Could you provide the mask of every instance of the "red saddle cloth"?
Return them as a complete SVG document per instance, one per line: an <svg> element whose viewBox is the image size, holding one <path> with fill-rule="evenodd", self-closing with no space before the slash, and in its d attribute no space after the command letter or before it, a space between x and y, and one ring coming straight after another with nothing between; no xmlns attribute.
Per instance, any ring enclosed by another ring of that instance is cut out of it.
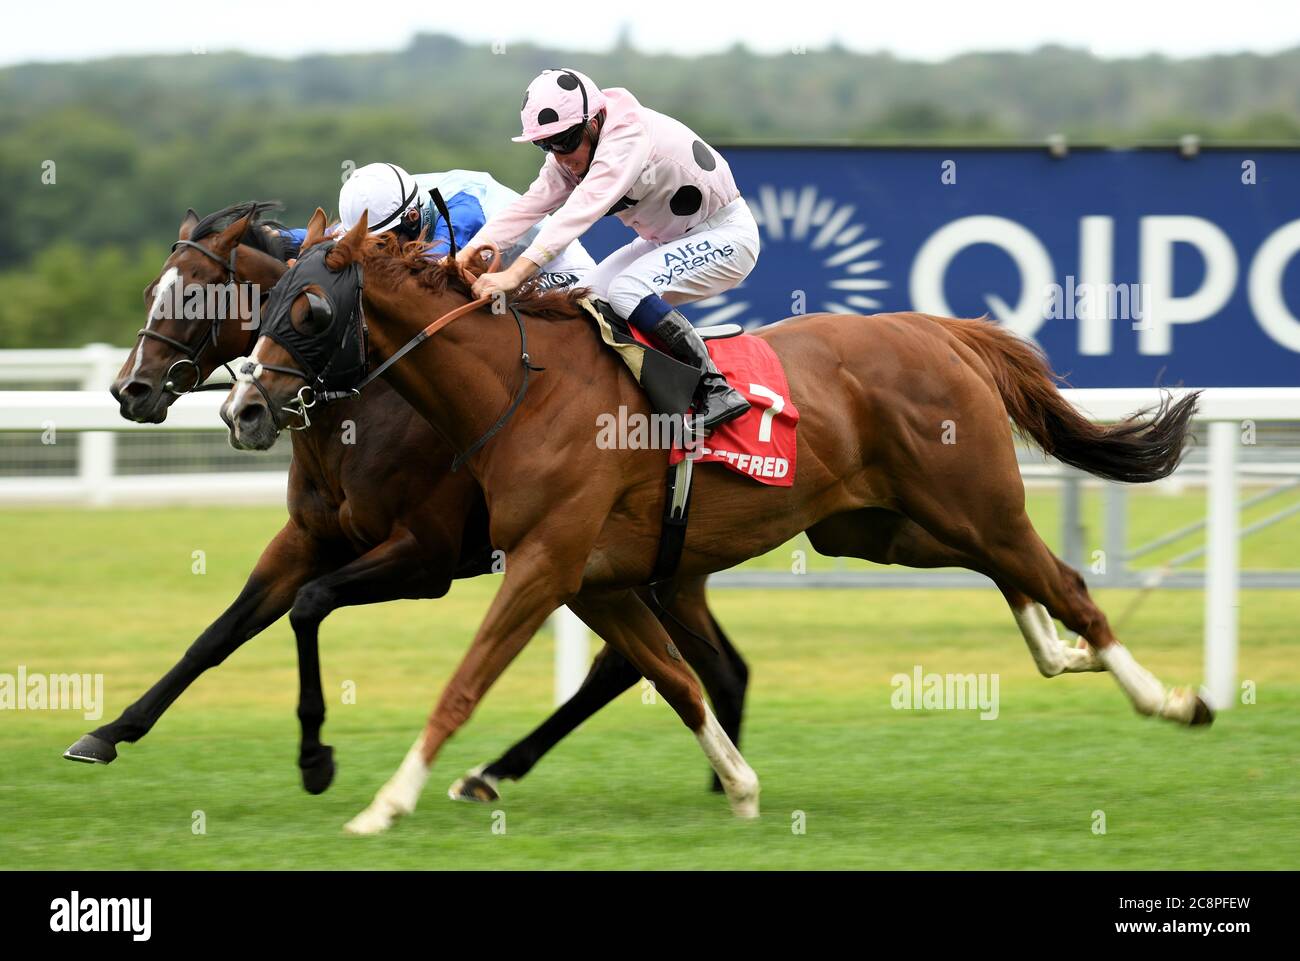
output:
<svg viewBox="0 0 1300 961"><path fill-rule="evenodd" d="M720 462L732 470L765 485L787 487L793 484L796 466L796 430L799 414L789 395L788 382L779 358L767 342L748 333L737 336L705 340L710 356L731 385L745 396L752 406L746 413L714 429L691 455L697 463ZM688 453L679 447L671 451L669 463L674 466L686 457ZM649 346L655 346L638 330L632 328L634 337Z"/></svg>

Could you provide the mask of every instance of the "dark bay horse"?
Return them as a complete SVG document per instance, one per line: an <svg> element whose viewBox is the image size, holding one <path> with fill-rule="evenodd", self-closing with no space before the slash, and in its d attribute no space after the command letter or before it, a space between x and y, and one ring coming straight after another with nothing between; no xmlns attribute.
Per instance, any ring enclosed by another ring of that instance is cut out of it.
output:
<svg viewBox="0 0 1300 961"><path fill-rule="evenodd" d="M300 674L301 769L305 789L316 794L328 788L334 773L332 749L319 740L325 712L318 661L318 631L326 615L341 607L406 598L441 597L454 579L490 572L493 561L482 492L468 471L450 472L451 449L411 406L385 384L363 397L315 407L308 427L294 431L288 495L289 519L264 551L235 602L201 634L177 665L115 720L80 739L65 755L72 759L106 763L116 758L115 744L144 737L168 706L205 670L216 665L287 612L296 635ZM185 318L156 311L161 285L238 285L268 293L287 268L277 235L263 231L262 214L273 205L250 203L229 207L200 220L191 210L180 225L179 242L146 292L148 319L111 390L128 420L159 423L176 397L205 381L214 370L251 350L257 333L245 316ZM669 632L700 676L728 733L738 737L748 669L707 608L702 577L682 581L664 616ZM581 689L541 726L481 772L460 781L454 796L476 800L493 799L499 781L520 779L545 752L596 711L641 678L624 656L606 647L598 656ZM345 443L345 425L357 443Z"/></svg>
<svg viewBox="0 0 1300 961"><path fill-rule="evenodd" d="M988 322L899 313L869 316L813 315L790 319L759 331L784 364L800 420L797 475L791 488L759 486L715 464L698 465L694 505L681 570L694 576L720 570L775 548L803 530L820 553L919 566L958 565L987 574L1005 596L1042 673L1108 669L1138 711L1188 725L1211 721L1210 707L1191 689L1167 689L1121 645L1078 574L1053 555L1028 521L1011 423L1059 459L1101 477L1133 483L1168 476L1181 457L1196 394L1108 427L1091 424L1063 400L1045 358L1033 346ZM470 648L400 769L347 828L360 834L381 831L414 807L437 752L552 611L565 602L655 684L694 734L721 779L735 814L757 816L759 781L711 713L662 626L635 591L651 574L663 503L663 453L655 450L605 449L596 444L598 419L619 407L649 417L642 391L574 303L522 301L522 319L483 307L447 325L384 375L457 451L470 451L520 392L529 359L544 369L511 421L467 460L486 496L492 543L507 553L505 578ZM320 371L306 368L267 333L291 331L329 360L349 336L349 323L320 327L311 303L343 289L349 318L363 306L372 361L393 356L431 322L468 302L466 277L453 263L428 264L420 244L399 247L391 238L368 238L365 217L345 238L322 245L323 218L313 223L302 259L272 295L271 321L223 410L235 446L265 449L284 425L276 411ZM1086 639L1087 648L1070 647L1056 636L1054 617ZM521 364L521 333L529 344Z"/></svg>

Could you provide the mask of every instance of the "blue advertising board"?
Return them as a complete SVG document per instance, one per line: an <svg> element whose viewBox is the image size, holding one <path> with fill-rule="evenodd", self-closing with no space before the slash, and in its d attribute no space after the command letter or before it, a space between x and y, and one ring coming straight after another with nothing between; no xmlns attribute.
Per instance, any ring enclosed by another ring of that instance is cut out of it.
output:
<svg viewBox="0 0 1300 961"><path fill-rule="evenodd" d="M1176 149L1075 149L1057 159L1045 149L1007 148L731 147L720 147L761 226L762 250L756 269L739 289L686 310L696 324L739 322L752 327L804 312L870 313L908 309L953 316L990 316L1043 346L1056 369L1075 387L1208 386L1300 386L1300 150L1253 149L1207 150L1186 158ZM598 259L634 235L608 216L583 239Z"/></svg>

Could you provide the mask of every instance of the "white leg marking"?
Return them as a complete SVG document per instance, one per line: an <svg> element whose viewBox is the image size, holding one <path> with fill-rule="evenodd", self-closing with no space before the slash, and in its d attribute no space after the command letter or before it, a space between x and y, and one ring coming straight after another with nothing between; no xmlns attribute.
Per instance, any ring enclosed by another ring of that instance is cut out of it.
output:
<svg viewBox="0 0 1300 961"><path fill-rule="evenodd" d="M1105 666L1085 643L1083 647L1073 647L1060 639L1053 619L1045 607L1037 603L1032 603L1013 613L1029 648L1030 654L1043 677L1052 677L1058 674L1106 670Z"/></svg>
<svg viewBox="0 0 1300 961"><path fill-rule="evenodd" d="M1196 693L1188 688L1168 689L1150 672L1138 664L1126 647L1116 642L1098 652L1101 660L1130 698L1137 710L1144 715L1154 715L1186 724L1192 721L1197 705Z"/></svg>
<svg viewBox="0 0 1300 961"><path fill-rule="evenodd" d="M759 780L715 718L709 706L704 704L705 722L696 735L701 747L721 782L733 812L737 817L756 818L759 814Z"/></svg>
<svg viewBox="0 0 1300 961"><path fill-rule="evenodd" d="M348 834L367 835L379 833L389 828L396 818L414 811L421 792L429 775L429 768L424 762L421 750L423 739L423 733L416 741L393 776L378 792L369 806L345 825L344 829Z"/></svg>

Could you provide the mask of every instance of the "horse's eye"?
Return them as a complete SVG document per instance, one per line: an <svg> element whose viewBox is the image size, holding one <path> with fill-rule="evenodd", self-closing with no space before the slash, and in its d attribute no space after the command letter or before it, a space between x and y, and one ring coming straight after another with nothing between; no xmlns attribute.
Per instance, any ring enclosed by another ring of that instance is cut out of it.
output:
<svg viewBox="0 0 1300 961"><path fill-rule="evenodd" d="M328 299L309 291L305 294L310 309L303 318L299 325L303 333L311 335L319 335L329 329L333 320L333 311Z"/></svg>

